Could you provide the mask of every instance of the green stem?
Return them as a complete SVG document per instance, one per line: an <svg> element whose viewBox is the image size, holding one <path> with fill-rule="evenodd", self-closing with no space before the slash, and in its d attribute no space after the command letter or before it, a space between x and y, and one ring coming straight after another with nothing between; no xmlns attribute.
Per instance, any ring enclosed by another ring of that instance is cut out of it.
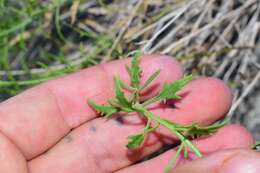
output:
<svg viewBox="0 0 260 173"><path fill-rule="evenodd" d="M180 154L182 150L185 146L184 142L183 144L182 142L180 146L179 146L177 151L173 158L170 160L166 167L164 172L167 173L169 173L175 165L176 163L176 161Z"/></svg>
<svg viewBox="0 0 260 173"><path fill-rule="evenodd" d="M58 35L62 41L66 42L66 40L62 32L60 24L60 7L61 5L59 0L58 3L58 4L55 11L55 24L56 30Z"/></svg>
<svg viewBox="0 0 260 173"><path fill-rule="evenodd" d="M152 120L148 119L147 123L144 129L144 133L145 133L149 130L151 123L151 121Z"/></svg>
<svg viewBox="0 0 260 173"><path fill-rule="evenodd" d="M202 155L201 153L196 146L183 135L177 131L176 131L175 127L172 126L164 120L155 115L151 112L147 110L143 107L143 105L137 103L137 104L134 105L134 108L139 112L143 113L145 116L154 120L160 124L167 128L172 132L185 144L190 147L190 148L198 157L202 157Z"/></svg>
<svg viewBox="0 0 260 173"><path fill-rule="evenodd" d="M144 133L148 134L149 133L150 133L154 131L158 128L160 124L157 122L156 123L154 127L145 129Z"/></svg>
<svg viewBox="0 0 260 173"><path fill-rule="evenodd" d="M49 80L53 78L51 77L49 78L45 78L32 80L18 81L0 81L0 87L9 87L18 85L21 86L25 86L38 84Z"/></svg>
<svg viewBox="0 0 260 173"><path fill-rule="evenodd" d="M147 107L149 105L158 101L158 98L156 97L154 97L148 100L143 103L142 104L143 107Z"/></svg>

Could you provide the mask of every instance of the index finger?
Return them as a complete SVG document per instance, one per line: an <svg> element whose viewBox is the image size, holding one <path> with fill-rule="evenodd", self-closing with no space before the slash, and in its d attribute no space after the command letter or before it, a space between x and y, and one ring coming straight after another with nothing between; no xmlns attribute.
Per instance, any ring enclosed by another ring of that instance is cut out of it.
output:
<svg viewBox="0 0 260 173"><path fill-rule="evenodd" d="M127 73L124 67L129 61L129 59L125 60L121 60L108 63L89 68L80 72L42 84L4 102L0 106L0 131L14 143L21 151L28 160L40 154L56 143L73 128L74 128L87 121L96 117L97 116L93 110L86 104L86 99L92 99L99 103L103 103L109 98L113 97L113 75L119 75L124 81L129 81ZM158 87L161 82L175 80L181 77L182 73L182 70L179 64L173 59L169 57L160 55L146 55L142 58L141 67L143 70L143 80L147 79L156 69L161 69L160 75L157 81L153 84Z"/></svg>

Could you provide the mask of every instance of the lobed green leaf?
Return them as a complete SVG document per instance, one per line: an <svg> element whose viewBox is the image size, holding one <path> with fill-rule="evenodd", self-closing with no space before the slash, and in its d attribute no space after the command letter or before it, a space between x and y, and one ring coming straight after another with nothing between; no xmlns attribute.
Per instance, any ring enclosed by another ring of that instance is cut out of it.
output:
<svg viewBox="0 0 260 173"><path fill-rule="evenodd" d="M178 124L166 119L162 119L163 123L169 127L167 128L171 128L181 133L184 133L188 135L193 137L197 137L205 135L209 135L214 133L219 129L226 125L226 121L225 121L221 123L216 123L212 125L208 126L202 127L195 123L194 123L190 125L184 125Z"/></svg>
<svg viewBox="0 0 260 173"><path fill-rule="evenodd" d="M166 84L165 84L162 90L157 97L158 100L176 99L177 99L181 98L177 95L177 92L181 90L184 86L193 79L192 75L187 75L189 76L184 76L183 78L173 82L174 83Z"/></svg>
<svg viewBox="0 0 260 173"><path fill-rule="evenodd" d="M132 87L137 88L139 88L140 84L141 71L140 64L140 60L141 54L142 54L140 50L136 52L131 62L131 65L130 74Z"/></svg>
<svg viewBox="0 0 260 173"><path fill-rule="evenodd" d="M142 133L141 134L133 135L128 137L128 142L127 147L130 149L135 149L139 148L142 144L144 140L145 135Z"/></svg>
<svg viewBox="0 0 260 173"><path fill-rule="evenodd" d="M122 90L122 86L121 81L117 78L115 78L115 92L116 98L118 102L119 105L123 107L120 108L126 111L126 112L130 112L132 111L132 107L130 102L127 99L124 94Z"/></svg>
<svg viewBox="0 0 260 173"><path fill-rule="evenodd" d="M186 130L187 134L193 137L197 137L205 135L210 135L216 132L218 132L216 131L226 125L226 124L225 120L223 123L216 123L212 125L203 127L200 126L195 123L191 125L185 127L188 129Z"/></svg>
<svg viewBox="0 0 260 173"><path fill-rule="evenodd" d="M104 116L109 117L113 114L119 111L115 108L109 105L105 106L103 105L99 105L90 100L89 100L87 101L89 105L93 108L99 113L102 115L106 115Z"/></svg>
<svg viewBox="0 0 260 173"><path fill-rule="evenodd" d="M144 85L139 89L142 90L143 90L147 88L156 78L156 76L157 78L160 73L160 70L158 70L152 74L145 82Z"/></svg>

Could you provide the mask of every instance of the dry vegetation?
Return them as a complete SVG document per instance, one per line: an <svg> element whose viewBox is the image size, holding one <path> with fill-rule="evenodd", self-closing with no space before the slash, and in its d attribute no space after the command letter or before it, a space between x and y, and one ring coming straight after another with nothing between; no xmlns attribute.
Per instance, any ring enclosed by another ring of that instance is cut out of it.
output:
<svg viewBox="0 0 260 173"><path fill-rule="evenodd" d="M260 89L260 0L113 0L76 0L72 1L66 0L46 1L34 0L28 1L6 0L0 0L0 77L0 96L3 100L31 86L58 76L73 72L98 63L127 57L133 50L140 49L147 53L162 53L174 56L183 64L186 69L187 73L206 76L213 76L223 79L232 89L234 96L234 103L229 114L233 121L244 124L254 132L255 136L259 139L260 113L259 107L260 101Z"/></svg>

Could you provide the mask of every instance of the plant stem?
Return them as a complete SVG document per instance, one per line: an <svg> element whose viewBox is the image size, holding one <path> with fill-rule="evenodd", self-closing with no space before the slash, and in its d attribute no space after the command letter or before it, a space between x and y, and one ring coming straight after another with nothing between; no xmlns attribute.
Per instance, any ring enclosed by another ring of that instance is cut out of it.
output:
<svg viewBox="0 0 260 173"><path fill-rule="evenodd" d="M154 97L148 100L143 103L142 104L143 107L147 107L149 105L158 101L157 97Z"/></svg>
<svg viewBox="0 0 260 173"><path fill-rule="evenodd" d="M45 78L32 80L18 81L0 81L0 87L9 87L18 85L20 86L24 86L33 85L41 83L45 81L47 81L53 78L51 77L49 78Z"/></svg>
<svg viewBox="0 0 260 173"><path fill-rule="evenodd" d="M184 142L183 144L182 142L180 146L179 146L177 151L173 158L170 160L166 167L164 172L167 173L169 173L173 167L174 165L175 167L176 161L182 150L185 146Z"/></svg>
<svg viewBox="0 0 260 173"><path fill-rule="evenodd" d="M152 119L162 125L167 128L172 132L185 144L190 147L190 148L198 157L202 157L202 155L201 153L195 145L183 135L179 132L177 131L175 127L171 126L164 120L155 115L151 112L145 109L142 104L136 103L134 106L135 110L136 108L138 112L142 113L148 118Z"/></svg>

